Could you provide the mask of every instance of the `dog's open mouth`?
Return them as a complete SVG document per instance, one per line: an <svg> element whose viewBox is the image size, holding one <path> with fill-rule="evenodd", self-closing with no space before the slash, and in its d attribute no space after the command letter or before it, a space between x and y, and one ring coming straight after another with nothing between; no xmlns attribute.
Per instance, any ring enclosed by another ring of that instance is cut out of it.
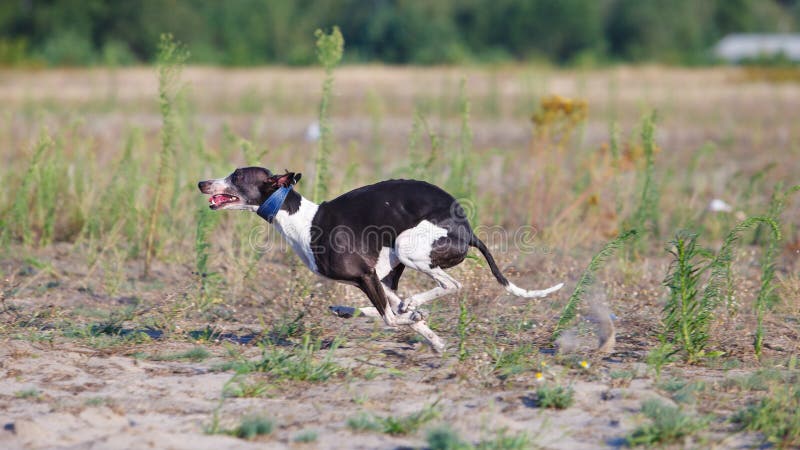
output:
<svg viewBox="0 0 800 450"><path fill-rule="evenodd" d="M217 209L225 205L238 202L239 198L235 196L226 194L218 194L212 195L209 199L209 206L213 209Z"/></svg>

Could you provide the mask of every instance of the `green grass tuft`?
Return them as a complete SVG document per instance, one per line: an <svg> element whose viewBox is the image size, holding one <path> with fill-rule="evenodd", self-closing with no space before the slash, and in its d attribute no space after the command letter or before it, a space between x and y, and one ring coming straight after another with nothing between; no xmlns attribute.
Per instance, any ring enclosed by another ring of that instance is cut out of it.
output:
<svg viewBox="0 0 800 450"><path fill-rule="evenodd" d="M39 399L42 394L38 389L34 388L30 388L14 392L14 397L20 399Z"/></svg>
<svg viewBox="0 0 800 450"><path fill-rule="evenodd" d="M304 430L297 434L293 439L294 442L299 443L309 443L316 442L318 438L318 433L314 430Z"/></svg>
<svg viewBox="0 0 800 450"><path fill-rule="evenodd" d="M224 370L234 370L240 374L255 372L261 372L269 374L276 381L285 380L319 382L328 380L332 377L345 371L341 366L333 362L334 353L339 344L335 340L321 360L315 356L320 352L321 342L317 341L312 342L309 335L305 335L300 348L290 351L265 345L262 349L262 354L259 360L242 360L224 364L217 369Z"/></svg>
<svg viewBox="0 0 800 450"><path fill-rule="evenodd" d="M665 404L658 400L652 399L642 403L642 413L651 420L651 423L638 427L626 440L629 446L636 446L640 445L651 446L658 444L666 444L678 442L685 437L706 429L708 425L708 420L704 418L693 417L685 414L679 408Z"/></svg>
<svg viewBox="0 0 800 450"><path fill-rule="evenodd" d="M436 407L436 402L418 411L405 416L398 417L390 416L383 418L378 418L378 422L382 425L383 432L392 435L407 435L415 432L423 425L437 418L439 413Z"/></svg>
<svg viewBox="0 0 800 450"><path fill-rule="evenodd" d="M429 431L426 438L428 446L430 450L470 450L474 447L463 439L453 430L447 427L440 427Z"/></svg>
<svg viewBox="0 0 800 450"><path fill-rule="evenodd" d="M454 431L448 427L439 427L428 432L426 440L430 450L523 450L531 448L531 444L530 440L526 434L522 433L511 435L505 429L498 432L494 438L483 440L474 445L464 440Z"/></svg>
<svg viewBox="0 0 800 450"><path fill-rule="evenodd" d="M781 448L795 448L800 446L800 401L800 389L793 386L780 386L756 403L742 410L734 416L733 421L741 425L745 430L761 432L766 442Z"/></svg>
<svg viewBox="0 0 800 450"><path fill-rule="evenodd" d="M181 352L175 353L154 355L149 357L148 359L156 361L167 361L186 360L196 362L204 361L213 355L205 348L200 346Z"/></svg>
<svg viewBox="0 0 800 450"><path fill-rule="evenodd" d="M392 416L382 417L363 412L351 417L346 421L349 428L355 431L367 431L380 432L392 435L406 435L414 433L418 430L425 424L435 419L439 416L439 412L436 407L437 401L420 410L405 416L396 417Z"/></svg>
<svg viewBox="0 0 800 450"><path fill-rule="evenodd" d="M237 374L235 377L226 384L223 390L223 397L246 398L254 398L265 397L272 387L272 385L263 380L248 381L242 378L242 375Z"/></svg>
<svg viewBox="0 0 800 450"><path fill-rule="evenodd" d="M536 390L536 398L537 406L542 408L561 409L568 409L574 402L574 391L571 387L555 386L551 386L543 385Z"/></svg>
<svg viewBox="0 0 800 450"><path fill-rule="evenodd" d="M233 430L232 434L236 437L249 440L257 437L271 434L275 425L272 420L264 416L258 415L251 415L243 418L238 426Z"/></svg>
<svg viewBox="0 0 800 450"><path fill-rule="evenodd" d="M371 431L376 432L382 430L381 426L370 413L362 412L347 419L346 424L351 430L359 432Z"/></svg>

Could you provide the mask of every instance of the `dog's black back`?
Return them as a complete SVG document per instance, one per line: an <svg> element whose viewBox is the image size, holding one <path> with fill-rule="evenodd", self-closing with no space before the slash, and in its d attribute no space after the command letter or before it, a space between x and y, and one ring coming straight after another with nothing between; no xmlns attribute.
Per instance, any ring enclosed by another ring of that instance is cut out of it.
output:
<svg viewBox="0 0 800 450"><path fill-rule="evenodd" d="M364 273L368 264L374 265L383 247L393 248L399 234L418 225L421 221L426 220L445 229L454 236L463 236L465 242L469 242L472 231L463 211L455 198L440 188L429 183L415 180L388 180L356 189L327 202L321 203L312 223L311 242L318 270L322 274L334 279L344 279Z"/></svg>

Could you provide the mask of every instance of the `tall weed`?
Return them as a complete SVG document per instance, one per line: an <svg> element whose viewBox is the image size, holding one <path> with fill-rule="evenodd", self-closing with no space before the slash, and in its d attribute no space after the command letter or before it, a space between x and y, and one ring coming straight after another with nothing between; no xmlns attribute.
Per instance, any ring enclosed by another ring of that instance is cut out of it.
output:
<svg viewBox="0 0 800 450"><path fill-rule="evenodd" d="M43 166L47 164L47 154L54 145L53 140L43 131L34 147L29 164L19 182L19 187L14 195L7 217L3 219L5 223L0 239L5 247L12 239L21 239L25 247L34 245L33 220L32 213L38 194L38 183Z"/></svg>
<svg viewBox="0 0 800 450"><path fill-rule="evenodd" d="M174 167L176 151L176 140L178 136L177 120L175 110L175 100L179 89L180 75L189 52L180 44L174 41L172 35L166 34L161 36L158 55L159 105L162 119L161 148L152 201L149 202L150 214L147 221L147 227L144 246L145 258L143 275L148 278L152 259L155 255L155 248L158 231L158 222L166 193L165 191L174 176Z"/></svg>
<svg viewBox="0 0 800 450"><path fill-rule="evenodd" d="M110 177L100 196L91 207L95 213L89 215L83 229L83 236L92 243L104 236L121 222L123 226L123 231L130 246L128 250L129 256L136 256L139 250L138 246L139 236L137 195L140 187L140 182L139 178L140 170L133 156L135 148L141 144L142 135L139 130L133 129L126 135L123 153L112 172Z"/></svg>
<svg viewBox="0 0 800 450"><path fill-rule="evenodd" d="M213 296L215 287L219 277L217 273L211 272L209 265L209 259L210 237L217 222L220 216L205 206L201 206L198 210L196 215L195 254L195 266L198 279L198 286L199 292L198 297L198 301L201 311L208 305Z"/></svg>
<svg viewBox="0 0 800 450"><path fill-rule="evenodd" d="M322 96L319 108L319 120L320 136L317 156L315 163L315 179L313 185L312 198L313 202L320 202L327 197L330 181L329 164L334 143L332 133L332 127L330 119L330 105L333 89L333 70L342 58L344 47L344 40L339 28L335 26L329 35L318 28L315 33L316 38L317 56L325 71L325 78L323 83Z"/></svg>
<svg viewBox="0 0 800 450"><path fill-rule="evenodd" d="M772 218L756 216L742 221L729 232L717 254L697 245L697 235L687 231L679 231L670 243L669 251L673 256L673 261L663 283L671 290L664 308L663 330L661 336L662 342L667 342L671 336L681 347L675 351L683 350L688 363L695 363L709 356L719 355L719 352L706 353L709 337L709 330L714 317L714 311L723 301L732 273L733 250L735 245L740 239L742 232L759 224L764 224L772 230L772 242L777 242L781 236L778 224ZM759 296L769 294L772 289L772 266L762 267L762 286ZM759 318L755 333L756 339L763 338L763 329ZM763 314L756 301L757 315ZM756 347L756 353L760 354L760 348Z"/></svg>
<svg viewBox="0 0 800 450"><path fill-rule="evenodd" d="M656 149L655 138L655 131L656 113L654 112L643 119L641 127L641 140L644 159L644 166L639 174L641 187L641 191L637 208L627 222L627 227L640 231L640 239L646 234L657 237L659 233L660 210L659 205L660 194L658 185L655 179L655 166L654 157Z"/></svg>
<svg viewBox="0 0 800 450"><path fill-rule="evenodd" d="M431 175L430 170L436 162L441 149L441 140L437 134L431 129L421 109L417 108L414 114L411 133L409 137L408 147L409 149L408 158L410 162L408 165L400 169L400 174L412 179L423 180L431 180ZM428 154L424 154L421 148L421 141L424 137L423 134L428 138L430 149Z"/></svg>

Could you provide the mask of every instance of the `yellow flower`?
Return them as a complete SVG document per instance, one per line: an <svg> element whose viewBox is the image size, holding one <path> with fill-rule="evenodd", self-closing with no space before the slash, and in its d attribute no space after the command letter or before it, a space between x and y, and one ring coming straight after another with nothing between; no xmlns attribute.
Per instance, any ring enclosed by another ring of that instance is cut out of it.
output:
<svg viewBox="0 0 800 450"><path fill-rule="evenodd" d="M542 368L543 366L543 368L547 366L547 365L546 361L541 361L540 364Z"/></svg>
<svg viewBox="0 0 800 450"><path fill-rule="evenodd" d="M583 360L581 362L580 360L580 365L582 368L587 369L590 367L590 363L588 361L584 360Z"/></svg>
<svg viewBox="0 0 800 450"><path fill-rule="evenodd" d="M536 372L535 376L535 380L538 382L540 382L544 381L544 376L542 372Z"/></svg>

